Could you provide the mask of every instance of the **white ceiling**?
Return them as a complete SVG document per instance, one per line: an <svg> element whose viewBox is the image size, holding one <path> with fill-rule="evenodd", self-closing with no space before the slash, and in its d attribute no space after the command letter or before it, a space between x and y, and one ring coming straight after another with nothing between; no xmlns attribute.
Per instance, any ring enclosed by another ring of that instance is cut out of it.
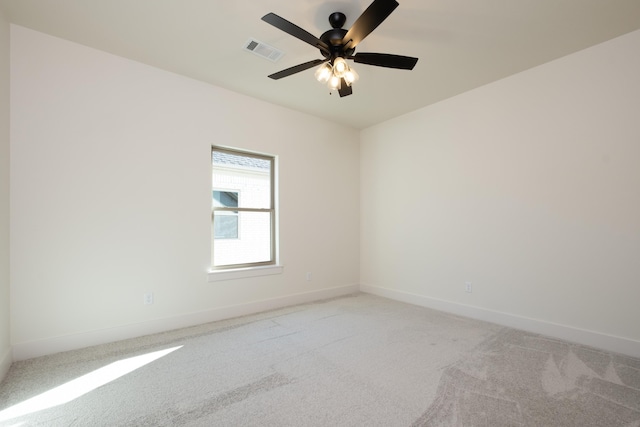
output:
<svg viewBox="0 0 640 427"><path fill-rule="evenodd" d="M400 6L356 48L358 52L378 52L420 57L413 72L355 64L361 79L354 85L353 95L341 99L315 80L311 69L277 81L266 78L272 73L322 56L317 50L262 21L262 15L272 11L317 36L330 28L327 18L331 12L340 11L347 15L347 29L372 0L231 0L227 1L213 0L0 0L0 5L11 22L274 103L358 128L369 126L640 28L640 0L398 0ZM275 64L242 49L248 38L254 38L284 51L285 55Z"/></svg>

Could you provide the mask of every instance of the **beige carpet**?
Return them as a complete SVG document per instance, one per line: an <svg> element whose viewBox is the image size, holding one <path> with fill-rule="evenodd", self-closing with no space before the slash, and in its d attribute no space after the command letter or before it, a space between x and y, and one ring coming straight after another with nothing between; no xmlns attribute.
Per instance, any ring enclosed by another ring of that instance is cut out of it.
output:
<svg viewBox="0 0 640 427"><path fill-rule="evenodd" d="M364 294L358 294L141 338L15 363L0 388L0 426L485 426L611 426L640 427L640 360Z"/></svg>

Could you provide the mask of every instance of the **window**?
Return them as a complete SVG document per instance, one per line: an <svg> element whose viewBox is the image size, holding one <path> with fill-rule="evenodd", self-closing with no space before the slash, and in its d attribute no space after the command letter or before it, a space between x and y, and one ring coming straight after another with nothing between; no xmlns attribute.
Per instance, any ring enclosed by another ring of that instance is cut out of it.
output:
<svg viewBox="0 0 640 427"><path fill-rule="evenodd" d="M224 269L271 265L275 264L275 198L274 157L216 147L212 147L212 269Z"/></svg>

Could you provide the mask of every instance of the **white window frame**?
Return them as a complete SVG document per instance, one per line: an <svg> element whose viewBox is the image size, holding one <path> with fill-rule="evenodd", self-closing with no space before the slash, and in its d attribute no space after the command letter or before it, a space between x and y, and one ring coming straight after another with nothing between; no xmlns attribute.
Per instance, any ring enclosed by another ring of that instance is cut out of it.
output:
<svg viewBox="0 0 640 427"><path fill-rule="evenodd" d="M270 208L253 208L239 207L228 208L224 207L212 207L211 218L211 226L212 230L211 237L211 266L209 272L209 281L214 281L274 274L278 274L282 272L282 266L278 265L277 252L277 222L276 189L276 156L232 148L223 147L212 145L211 150L212 157L214 151L240 156L251 157L263 160L270 162ZM213 266L214 247L215 243L213 228L213 223L215 212L224 212L226 211L249 212L255 212L270 213L270 227L271 231L270 240L271 244L270 253L270 259L267 261L219 266ZM213 163L212 165L211 177L213 175ZM216 186L216 190L222 189ZM213 190L211 187L210 195Z"/></svg>

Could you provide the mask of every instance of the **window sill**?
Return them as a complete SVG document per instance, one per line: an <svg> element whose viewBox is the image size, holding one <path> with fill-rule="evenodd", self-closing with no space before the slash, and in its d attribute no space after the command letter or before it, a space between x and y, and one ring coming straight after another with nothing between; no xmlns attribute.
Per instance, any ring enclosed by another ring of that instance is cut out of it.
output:
<svg viewBox="0 0 640 427"><path fill-rule="evenodd" d="M271 266L253 267L236 269L222 270L210 270L208 273L208 282L213 282L238 279L253 277L281 274L284 267L281 265L269 265Z"/></svg>

